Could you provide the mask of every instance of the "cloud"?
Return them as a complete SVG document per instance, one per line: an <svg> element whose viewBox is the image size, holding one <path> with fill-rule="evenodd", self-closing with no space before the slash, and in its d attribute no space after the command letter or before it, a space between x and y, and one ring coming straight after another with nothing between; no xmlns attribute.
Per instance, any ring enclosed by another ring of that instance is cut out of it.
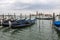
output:
<svg viewBox="0 0 60 40"><path fill-rule="evenodd" d="M1 10L6 9L23 9L21 10L25 9L29 10L29 9L33 10L38 9L36 10L41 9L60 9L60 0L0 0L0 9L3 9Z"/></svg>

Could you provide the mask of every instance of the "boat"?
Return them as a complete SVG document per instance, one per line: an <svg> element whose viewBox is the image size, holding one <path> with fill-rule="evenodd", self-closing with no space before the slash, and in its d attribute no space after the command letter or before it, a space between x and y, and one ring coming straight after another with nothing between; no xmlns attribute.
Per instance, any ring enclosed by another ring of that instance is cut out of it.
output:
<svg viewBox="0 0 60 40"><path fill-rule="evenodd" d="M18 22L22 23L20 22L26 20L24 19L22 20L11 20L13 21L9 20L5 20L2 24L3 27L10 27L8 26L12 24L15 25L20 24Z"/></svg>
<svg viewBox="0 0 60 40"><path fill-rule="evenodd" d="M59 31L60 31L60 21L55 21L54 23L55 27L54 28Z"/></svg>
<svg viewBox="0 0 60 40"><path fill-rule="evenodd" d="M22 24L22 22L18 24L14 25L13 23L11 26L11 28L21 28L33 25L34 23L35 25L35 20L37 19L30 20L32 19L27 19L29 20L25 20Z"/></svg>
<svg viewBox="0 0 60 40"><path fill-rule="evenodd" d="M32 19L25 20L27 19L21 19L23 20L19 20L11 21L4 21L2 24L3 27L9 27L10 26L12 28L17 28L21 27L28 26L35 24L35 20L37 19L30 20Z"/></svg>
<svg viewBox="0 0 60 40"><path fill-rule="evenodd" d="M60 21L55 21L54 24L55 26L60 27Z"/></svg>

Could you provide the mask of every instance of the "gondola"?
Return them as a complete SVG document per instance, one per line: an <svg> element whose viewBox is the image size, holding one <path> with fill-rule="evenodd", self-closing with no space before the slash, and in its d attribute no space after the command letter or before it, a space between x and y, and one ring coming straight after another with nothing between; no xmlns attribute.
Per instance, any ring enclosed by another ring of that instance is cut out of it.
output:
<svg viewBox="0 0 60 40"><path fill-rule="evenodd" d="M0 25L1 27L3 23L8 23L8 21L9 21L13 22L17 20L7 19L1 19L0 21Z"/></svg>
<svg viewBox="0 0 60 40"><path fill-rule="evenodd" d="M60 21L55 21L54 24L56 30L60 31Z"/></svg>
<svg viewBox="0 0 60 40"><path fill-rule="evenodd" d="M55 26L60 27L60 21L55 21L54 24Z"/></svg>
<svg viewBox="0 0 60 40"><path fill-rule="evenodd" d="M33 24L35 24L35 20L37 19L30 20L32 19L25 20L27 19L22 19L24 20L18 20L14 21L9 24L9 22L4 22L3 25L5 27L9 27L10 26L12 28L19 28L32 25Z"/></svg>
<svg viewBox="0 0 60 40"><path fill-rule="evenodd" d="M14 25L12 23L11 28L21 28L33 25L34 24L35 24L36 19L30 20L32 19L28 19L27 21L26 19L24 23L21 22L20 24Z"/></svg>
<svg viewBox="0 0 60 40"><path fill-rule="evenodd" d="M12 24L16 25L20 23L17 23L25 20L25 19L21 20L16 20L10 21L12 20L7 20L3 21L2 26L5 27L9 27L10 24ZM10 22L11 22L12 23L10 23Z"/></svg>

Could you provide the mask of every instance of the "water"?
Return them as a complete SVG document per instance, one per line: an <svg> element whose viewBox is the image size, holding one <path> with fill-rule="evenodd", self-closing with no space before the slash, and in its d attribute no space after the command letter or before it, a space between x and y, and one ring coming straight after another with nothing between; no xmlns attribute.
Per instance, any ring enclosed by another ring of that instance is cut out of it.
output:
<svg viewBox="0 0 60 40"><path fill-rule="evenodd" d="M52 24L52 20L38 20L37 19L36 24L33 25L25 28L16 29L12 29L7 27L8 28L0 28L0 40L59 40L60 38L60 36L58 32L54 29Z"/></svg>

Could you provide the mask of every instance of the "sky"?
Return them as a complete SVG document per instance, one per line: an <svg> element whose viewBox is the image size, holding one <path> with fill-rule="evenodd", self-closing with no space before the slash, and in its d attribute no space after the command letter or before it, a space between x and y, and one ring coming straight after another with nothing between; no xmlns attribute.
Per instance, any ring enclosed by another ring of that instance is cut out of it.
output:
<svg viewBox="0 0 60 40"><path fill-rule="evenodd" d="M3 11L10 10L38 10L36 11L41 10L48 10L53 11L54 9L54 11L58 10L59 12L60 8L60 0L0 0L0 13L2 9Z"/></svg>

